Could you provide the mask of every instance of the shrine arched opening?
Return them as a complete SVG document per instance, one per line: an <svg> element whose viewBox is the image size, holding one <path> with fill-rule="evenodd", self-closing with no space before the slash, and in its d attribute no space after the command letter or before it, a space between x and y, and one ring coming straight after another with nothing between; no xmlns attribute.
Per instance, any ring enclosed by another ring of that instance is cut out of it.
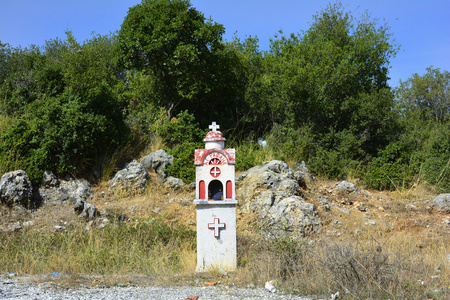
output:
<svg viewBox="0 0 450 300"><path fill-rule="evenodd" d="M208 186L208 198L214 200L223 200L223 185L221 181L217 180L214 180L210 182Z"/></svg>

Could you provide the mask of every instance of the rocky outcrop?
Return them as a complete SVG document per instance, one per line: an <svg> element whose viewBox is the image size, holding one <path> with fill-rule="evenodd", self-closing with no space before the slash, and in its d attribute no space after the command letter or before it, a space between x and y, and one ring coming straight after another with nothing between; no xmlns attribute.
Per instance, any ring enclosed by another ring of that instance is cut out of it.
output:
<svg viewBox="0 0 450 300"><path fill-rule="evenodd" d="M148 170L153 170L158 174L158 178L162 183L169 175L165 170L168 166L173 165L174 157L163 150L159 150L146 156L141 160L141 164Z"/></svg>
<svg viewBox="0 0 450 300"><path fill-rule="evenodd" d="M117 172L113 179L109 180L110 189L114 194L122 196L143 193L147 186L149 180L151 180L150 176L144 166L136 161L134 161L128 164L127 164L125 168Z"/></svg>
<svg viewBox="0 0 450 300"><path fill-rule="evenodd" d="M33 189L32 184L26 172L22 170L18 170L11 172L6 173L1 177L0 184L0 199L2 204L9 206L20 205L27 208L34 206Z"/></svg>
<svg viewBox="0 0 450 300"><path fill-rule="evenodd" d="M305 185L304 177L294 174L299 171L294 171L288 167L286 163L280 161L274 160L252 168L237 178L238 185L237 198L246 210L256 213L258 220L259 226L272 235L279 236L289 235L300 236L305 236L310 235L315 232L320 231L321 223L314 205L305 201L301 187Z"/></svg>
<svg viewBox="0 0 450 300"><path fill-rule="evenodd" d="M302 188L306 189L315 179L315 177L311 175L311 174L304 161L302 161L294 164L294 169L293 167L294 172L294 176L297 181Z"/></svg>
<svg viewBox="0 0 450 300"><path fill-rule="evenodd" d="M41 187L38 189L38 193L36 196L41 203L46 204L63 204L69 202L75 204L79 200L85 201L93 197L93 193L90 185L87 181L83 180L77 180L73 179L65 180L58 180L54 174L50 171L45 171Z"/></svg>
<svg viewBox="0 0 450 300"><path fill-rule="evenodd" d="M433 205L437 208L439 212L444 213L450 213L450 194L441 194L439 195L433 199Z"/></svg>

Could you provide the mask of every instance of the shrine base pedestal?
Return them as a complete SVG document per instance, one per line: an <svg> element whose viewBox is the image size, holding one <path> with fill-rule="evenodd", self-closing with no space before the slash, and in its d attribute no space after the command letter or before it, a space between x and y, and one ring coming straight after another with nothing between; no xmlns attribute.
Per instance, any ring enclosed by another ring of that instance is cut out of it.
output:
<svg viewBox="0 0 450 300"><path fill-rule="evenodd" d="M197 264L196 271L199 272L220 268L226 271L232 271L236 269L237 265L236 236L236 210L237 200L217 201L195 200L197 215Z"/></svg>

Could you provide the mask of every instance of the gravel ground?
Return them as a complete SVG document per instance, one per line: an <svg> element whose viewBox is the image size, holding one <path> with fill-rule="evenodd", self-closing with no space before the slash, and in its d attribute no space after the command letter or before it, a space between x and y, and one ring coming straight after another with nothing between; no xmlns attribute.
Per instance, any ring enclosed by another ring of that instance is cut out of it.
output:
<svg viewBox="0 0 450 300"><path fill-rule="evenodd" d="M53 282L37 283L18 277L11 278L6 276L0 276L0 299L66 299L125 299L129 300L138 299L150 299L154 300L177 299L183 300L189 297L198 296L198 300L215 299L293 299L309 300L311 299L292 295L281 295L277 293L271 293L262 288L241 288L225 286L191 287L192 286L160 287L142 287L138 286L118 287L88 287L82 286L69 288L61 286Z"/></svg>

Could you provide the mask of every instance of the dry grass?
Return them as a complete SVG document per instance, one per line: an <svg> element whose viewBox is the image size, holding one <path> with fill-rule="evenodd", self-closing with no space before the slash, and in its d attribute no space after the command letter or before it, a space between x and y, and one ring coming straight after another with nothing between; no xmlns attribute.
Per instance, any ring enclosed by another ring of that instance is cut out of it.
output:
<svg viewBox="0 0 450 300"><path fill-rule="evenodd" d="M246 280L260 286L267 280L276 280L278 288L288 292L306 295L321 295L325 297L339 290L345 299L448 299L449 293L447 289L450 278L450 271L445 263L449 243L448 239L437 244L430 244L427 250L418 249L414 244L414 239L393 239L377 240L373 238L361 237L351 240L320 240L313 243L283 239L267 241L246 236L239 239L241 272Z"/></svg>

